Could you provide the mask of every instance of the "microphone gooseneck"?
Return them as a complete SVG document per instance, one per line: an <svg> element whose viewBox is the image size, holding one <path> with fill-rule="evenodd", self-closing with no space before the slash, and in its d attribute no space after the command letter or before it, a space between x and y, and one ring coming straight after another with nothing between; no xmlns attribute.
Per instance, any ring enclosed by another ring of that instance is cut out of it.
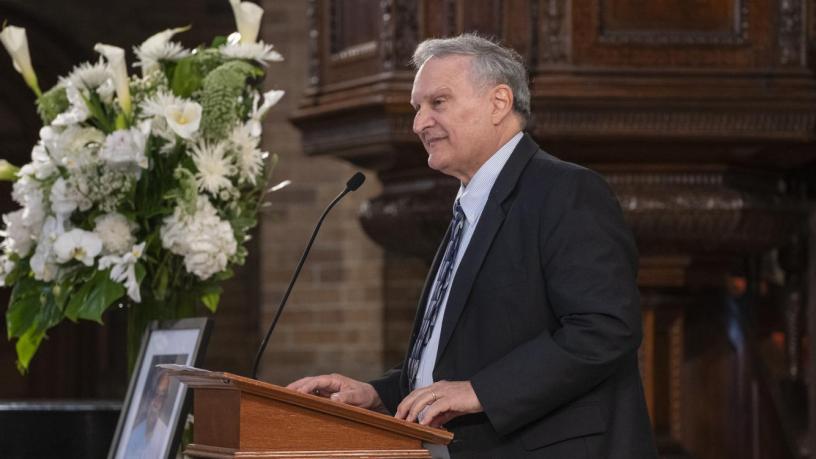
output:
<svg viewBox="0 0 816 459"><path fill-rule="evenodd" d="M251 376L252 379L257 379L257 374L261 358L268 344L271 335L283 311L284 307L306 259L308 255L319 230L324 220L331 209L347 194L358 189L365 182L365 175L360 172L356 172L348 181L345 188L325 209L319 219L312 233L308 243L298 263L286 290L281 300L274 318L261 344L254 361Z"/></svg>

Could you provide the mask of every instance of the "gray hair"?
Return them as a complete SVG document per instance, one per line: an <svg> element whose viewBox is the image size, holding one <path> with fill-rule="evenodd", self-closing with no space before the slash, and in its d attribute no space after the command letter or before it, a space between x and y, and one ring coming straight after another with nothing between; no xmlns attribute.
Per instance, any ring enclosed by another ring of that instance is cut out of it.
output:
<svg viewBox="0 0 816 459"><path fill-rule="evenodd" d="M466 33L453 38L431 39L425 40L417 46L412 59L413 66L417 69L431 57L443 57L453 55L460 55L473 56L472 65L473 80L481 84L505 84L510 87L514 97L513 110L522 117L522 124L526 125L530 118L530 93L527 73L521 56L514 50L503 47L492 41L472 33Z"/></svg>

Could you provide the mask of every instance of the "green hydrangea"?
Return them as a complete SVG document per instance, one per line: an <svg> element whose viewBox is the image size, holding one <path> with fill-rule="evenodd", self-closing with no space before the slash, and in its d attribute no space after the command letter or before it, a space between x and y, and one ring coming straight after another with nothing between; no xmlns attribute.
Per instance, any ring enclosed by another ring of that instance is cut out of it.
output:
<svg viewBox="0 0 816 459"><path fill-rule="evenodd" d="M230 129L242 118L246 116L247 102L242 96L248 79L262 75L262 71L253 65L244 61L234 60L223 64L211 72L204 78L199 97L202 108L202 116L200 128L205 137L212 139L219 139L225 137Z"/></svg>
<svg viewBox="0 0 816 459"><path fill-rule="evenodd" d="M69 103L67 96L66 89L60 85L56 85L43 94L38 98L36 103L37 107L37 111L42 120L44 125L48 125L61 113L68 109Z"/></svg>

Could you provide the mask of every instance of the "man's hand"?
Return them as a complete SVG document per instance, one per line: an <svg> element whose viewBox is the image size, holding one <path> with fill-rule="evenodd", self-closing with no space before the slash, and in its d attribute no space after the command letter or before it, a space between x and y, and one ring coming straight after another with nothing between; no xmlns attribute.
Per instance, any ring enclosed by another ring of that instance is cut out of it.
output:
<svg viewBox="0 0 816 459"><path fill-rule="evenodd" d="M401 419L412 422L421 416L420 424L440 427L452 419L461 415L482 412L483 408L469 381L439 381L429 386L415 390L402 401L398 407L395 417Z"/></svg>
<svg viewBox="0 0 816 459"><path fill-rule="evenodd" d="M370 384L355 380L339 374L323 375L303 378L289 384L286 388L302 393L316 395L329 398L332 400L387 414L389 414L375 389Z"/></svg>

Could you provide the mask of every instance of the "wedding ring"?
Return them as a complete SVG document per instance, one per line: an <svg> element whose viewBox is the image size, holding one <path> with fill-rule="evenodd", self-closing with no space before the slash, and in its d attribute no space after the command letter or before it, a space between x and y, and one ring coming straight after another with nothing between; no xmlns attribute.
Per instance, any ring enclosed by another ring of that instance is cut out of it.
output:
<svg viewBox="0 0 816 459"><path fill-rule="evenodd" d="M435 392L432 392L432 402L431 402L432 404L436 402L438 399L437 394L436 396Z"/></svg>

